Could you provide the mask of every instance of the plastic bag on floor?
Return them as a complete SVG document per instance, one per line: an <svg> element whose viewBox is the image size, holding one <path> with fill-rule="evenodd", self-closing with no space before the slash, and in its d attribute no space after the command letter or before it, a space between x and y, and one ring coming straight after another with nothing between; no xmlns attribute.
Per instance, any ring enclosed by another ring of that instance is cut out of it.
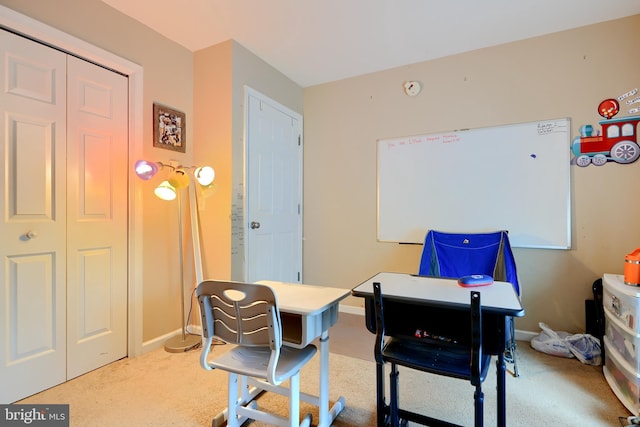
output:
<svg viewBox="0 0 640 427"><path fill-rule="evenodd" d="M557 356L569 358L576 358L586 364L599 366L602 362L600 340L589 334L571 334L561 331L556 332L551 329L545 324L541 322L539 325L542 330L540 334L532 339L531 346L538 351Z"/></svg>
<svg viewBox="0 0 640 427"><path fill-rule="evenodd" d="M531 346L538 351L560 357L573 358L575 357L571 351L565 339L570 335L566 332L556 332L552 330L545 324L541 322L539 325L542 330L542 332L531 340Z"/></svg>
<svg viewBox="0 0 640 427"><path fill-rule="evenodd" d="M599 339L589 334L576 334L568 337L566 339L570 349L577 359L586 364L598 366L602 364L601 349L601 345Z"/></svg>

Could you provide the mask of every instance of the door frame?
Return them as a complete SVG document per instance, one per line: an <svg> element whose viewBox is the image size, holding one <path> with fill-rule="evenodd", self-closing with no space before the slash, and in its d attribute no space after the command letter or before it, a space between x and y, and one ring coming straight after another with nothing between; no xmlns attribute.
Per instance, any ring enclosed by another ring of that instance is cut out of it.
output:
<svg viewBox="0 0 640 427"><path fill-rule="evenodd" d="M4 6L0 5L0 28L22 35L35 41L41 42L75 56L112 70L128 77L129 131L128 165L132 163L132 159L142 158L143 124L143 67L29 17ZM128 297L127 354L129 358L141 355L143 350L142 333L142 263L143 258L142 231L142 213L138 207L142 198L142 187L133 176L132 168L128 166Z"/></svg>

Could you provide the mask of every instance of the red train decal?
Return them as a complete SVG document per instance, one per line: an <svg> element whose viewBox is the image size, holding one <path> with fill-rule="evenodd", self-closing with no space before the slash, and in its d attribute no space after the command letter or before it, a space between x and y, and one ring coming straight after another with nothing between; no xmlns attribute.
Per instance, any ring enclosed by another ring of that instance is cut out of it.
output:
<svg viewBox="0 0 640 427"><path fill-rule="evenodd" d="M630 116L618 118L614 118L619 110L619 105L616 99L607 99L599 105L598 112L604 119L599 122L603 132L595 131L591 125L580 126L580 136L576 136L571 145L571 150L575 157L575 161L578 166L585 167L592 163L599 166L611 161L624 164L635 162L640 156L640 147L638 143L638 132L640 120L640 116Z"/></svg>

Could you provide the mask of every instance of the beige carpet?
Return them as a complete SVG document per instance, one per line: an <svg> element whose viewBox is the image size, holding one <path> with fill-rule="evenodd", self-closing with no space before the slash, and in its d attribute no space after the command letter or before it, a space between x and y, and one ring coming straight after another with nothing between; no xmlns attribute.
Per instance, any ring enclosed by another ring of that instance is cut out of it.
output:
<svg viewBox="0 0 640 427"><path fill-rule="evenodd" d="M199 366L199 350L177 355L157 350L134 359L125 359L28 398L18 403L69 403L71 426L111 427L116 426L209 426L213 416L226 406L226 373L217 371L204 371ZM618 417L629 413L610 390L602 375L601 368L584 365L574 359L564 359L536 352L526 343L520 343L518 355L521 375L518 379L507 375L507 425L512 426L619 426ZM349 324L339 329L337 324L331 342L333 351L356 355L352 357L334 353L330 357L330 397L333 403L340 395L346 398L346 406L333 426L375 426L375 364L369 360L370 351L361 348L370 345L371 336L357 322L351 332ZM401 370L401 401L406 409L417 409L432 416L441 417L463 425L473 425L473 388L464 381ZM492 367L485 385L485 425L495 425L495 367ZM302 390L314 394L318 391L318 356L302 372ZM265 395L260 398L260 404L286 414L286 402L283 397ZM303 411L312 413L317 424L317 411L311 406L303 403ZM214 352L226 351L226 346L217 346ZM353 320L341 314L342 323ZM253 421L250 426L263 426Z"/></svg>

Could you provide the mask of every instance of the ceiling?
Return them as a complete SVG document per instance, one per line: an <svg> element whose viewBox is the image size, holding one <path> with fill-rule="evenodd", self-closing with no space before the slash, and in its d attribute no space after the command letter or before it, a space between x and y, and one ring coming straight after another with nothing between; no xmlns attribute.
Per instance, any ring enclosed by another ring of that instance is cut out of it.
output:
<svg viewBox="0 0 640 427"><path fill-rule="evenodd" d="M233 39L304 88L310 86L464 52L632 15L640 14L640 0L327 0L102 0L107 4L153 29L190 50L194 51Z"/></svg>

